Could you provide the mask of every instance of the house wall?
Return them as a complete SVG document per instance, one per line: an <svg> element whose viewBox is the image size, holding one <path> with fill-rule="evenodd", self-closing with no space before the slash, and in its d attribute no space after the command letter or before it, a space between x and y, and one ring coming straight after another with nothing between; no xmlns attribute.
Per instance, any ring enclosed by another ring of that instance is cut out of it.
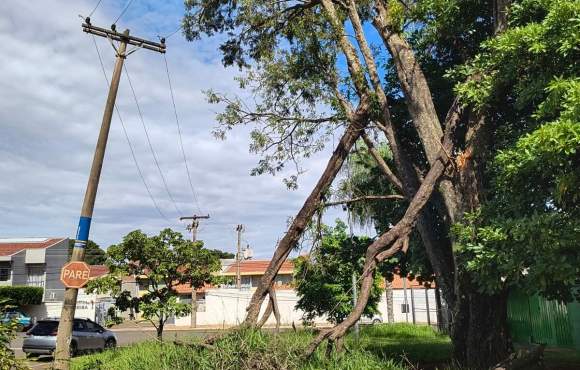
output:
<svg viewBox="0 0 580 370"><path fill-rule="evenodd" d="M62 267L68 260L68 249L69 239L67 238L55 245L46 249L45 262L45 301L62 301L64 298L64 286L60 280L60 272Z"/></svg>
<svg viewBox="0 0 580 370"><path fill-rule="evenodd" d="M221 288L217 289L207 289L205 295L205 312L197 312L197 324L201 326L207 325L214 326L230 326L239 324L244 320L246 312L246 308L251 299L254 290L241 290L226 288ZM276 295L281 318L281 325L291 325L293 321L297 325L301 325L303 311L294 308L298 298L294 290L277 290ZM180 326L190 326L190 315L187 316L175 319L175 325ZM272 314L266 325L275 325L275 319ZM265 311L267 304L267 300L262 304L260 316ZM325 324L326 320L321 318L314 321L318 324Z"/></svg>
<svg viewBox="0 0 580 370"><path fill-rule="evenodd" d="M424 288L416 288L414 289L407 289L407 302L409 309L408 314L404 313L402 307L405 302L405 293L403 289L393 289L393 310L395 322L413 322L412 313L413 307L411 297L411 291L413 292L415 315L415 323L428 323L429 320L431 324L437 323L437 315L435 295L434 289L427 289L427 299L426 297ZM385 323L388 319L387 312L387 303L385 294L383 291L378 308ZM427 300L429 305L429 311L427 311Z"/></svg>
<svg viewBox="0 0 580 370"><path fill-rule="evenodd" d="M63 304L62 300L57 302L45 302L39 305L29 305L22 307L22 310L31 317L36 320L48 318L60 317ZM98 301L96 294L87 294L84 289L79 289L75 314L75 318L88 318L92 320L95 320L96 305Z"/></svg>
<svg viewBox="0 0 580 370"><path fill-rule="evenodd" d="M27 277L27 271L25 261L26 250L23 250L12 256L12 286L26 285Z"/></svg>
<svg viewBox="0 0 580 370"><path fill-rule="evenodd" d="M237 325L244 320L247 306L254 290L241 290L226 288L218 289L208 289L205 294L205 312L197 312L197 324L201 326L207 325L212 326L226 326ZM431 324L437 323L435 296L433 288L428 290L426 299L424 288L413 289L414 307L411 301L411 289L407 289L407 302L409 309L408 315L403 312L402 306L405 302L404 290L396 288L393 292L393 307L395 322L413 322L412 315L413 306L415 311L415 322L419 324L426 324L429 320ZM294 308L299 298L294 290L277 290L276 292L282 325L301 324L303 311ZM387 322L387 307L386 296L383 292L378 306L383 322ZM190 315L184 317L175 319L175 326L190 326ZM315 324L320 325L329 324L324 317L315 318ZM275 319L272 314L265 325L275 325ZM268 302L266 298L261 308L261 315L265 310ZM427 311L427 298L429 302L429 311Z"/></svg>

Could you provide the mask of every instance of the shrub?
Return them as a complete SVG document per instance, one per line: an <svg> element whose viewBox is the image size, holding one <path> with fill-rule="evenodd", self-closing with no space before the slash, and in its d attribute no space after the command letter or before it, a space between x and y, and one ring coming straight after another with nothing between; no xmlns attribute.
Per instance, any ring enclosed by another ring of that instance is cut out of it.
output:
<svg viewBox="0 0 580 370"><path fill-rule="evenodd" d="M0 297L8 300L11 304L19 306L34 304L41 304L44 292L42 287L16 286L7 286L5 287L0 287Z"/></svg>

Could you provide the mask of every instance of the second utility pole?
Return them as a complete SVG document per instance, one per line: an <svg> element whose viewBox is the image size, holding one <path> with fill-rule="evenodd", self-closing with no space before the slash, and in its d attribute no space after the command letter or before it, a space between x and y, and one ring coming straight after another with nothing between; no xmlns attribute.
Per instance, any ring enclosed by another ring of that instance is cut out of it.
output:
<svg viewBox="0 0 580 370"><path fill-rule="evenodd" d="M194 215L190 216L180 217L180 220L192 220L191 224L187 226L187 230L191 231L192 235L191 241L194 242L197 240L197 232L199 224L198 219L209 219L210 217L209 215L203 216ZM196 316L197 308L197 293L195 289L191 283L191 300L192 300L191 304L191 308L190 327L195 328L197 320Z"/></svg>
<svg viewBox="0 0 580 370"><path fill-rule="evenodd" d="M243 230L243 226L244 225L240 224L236 226L237 236L237 248L236 261L237 265L236 278L236 286L239 291L241 288L241 276L240 265L242 257L241 254L241 235Z"/></svg>
<svg viewBox="0 0 580 370"><path fill-rule="evenodd" d="M71 261L84 261L85 248L88 242L89 233L100 176L114 108L124 61L127 55L133 51L127 52L126 49L128 44L164 53L165 49L164 41L157 43L129 36L129 30L119 33L115 31L92 26L88 17L83 25L83 30L88 33L109 38L111 42L115 40L120 42L116 52L116 60L107 98L97 143L91 167L90 174L86 189L76 236L74 247L72 252ZM66 288L64 295L64 300L58 328L56 346L54 358L54 369L68 370L71 354L77 350L76 345L71 340L78 293L78 288Z"/></svg>

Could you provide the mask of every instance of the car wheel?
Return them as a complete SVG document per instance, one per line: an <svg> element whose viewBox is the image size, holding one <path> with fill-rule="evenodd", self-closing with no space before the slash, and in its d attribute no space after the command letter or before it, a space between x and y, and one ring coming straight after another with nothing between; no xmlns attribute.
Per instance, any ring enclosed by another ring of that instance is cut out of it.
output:
<svg viewBox="0 0 580 370"><path fill-rule="evenodd" d="M77 352L77 346L76 342L71 342L69 347L70 357L72 357L76 356Z"/></svg>
<svg viewBox="0 0 580 370"><path fill-rule="evenodd" d="M105 343L104 349L112 349L116 347L116 341L113 339L108 339Z"/></svg>
<svg viewBox="0 0 580 370"><path fill-rule="evenodd" d="M381 320L377 319L376 319L372 321L373 326L374 325L381 324Z"/></svg>
<svg viewBox="0 0 580 370"><path fill-rule="evenodd" d="M41 355L34 353L26 353L25 355L27 359L36 358L37 358Z"/></svg>

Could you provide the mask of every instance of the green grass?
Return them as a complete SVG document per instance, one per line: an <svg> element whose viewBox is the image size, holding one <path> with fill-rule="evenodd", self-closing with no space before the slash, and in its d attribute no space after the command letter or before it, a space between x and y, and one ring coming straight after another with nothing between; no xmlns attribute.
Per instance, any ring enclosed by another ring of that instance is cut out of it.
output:
<svg viewBox="0 0 580 370"><path fill-rule="evenodd" d="M170 341L162 344L157 342L145 342L128 347L93 355L80 357L73 360L71 369L110 369L121 370L170 369L174 370L183 369L302 369L306 370L321 369L374 369L397 370L405 369L403 363L429 361L437 361L444 357L436 351L443 349L448 356L450 344L447 338L439 335L427 327L415 327L411 325L382 325L363 329L359 341L350 334L346 342L346 351L337 354L333 353L329 359L325 355L325 345L321 346L310 360L302 359L302 353L314 335L308 331L286 332L277 335L251 330L233 331L218 340L211 349L196 346L192 347L177 346ZM429 349L435 345L437 349ZM405 361L401 356L406 355ZM196 339L191 339L194 344Z"/></svg>
<svg viewBox="0 0 580 370"><path fill-rule="evenodd" d="M360 340L360 344L362 348L372 353L379 358L392 358L398 360L404 358L413 363L439 363L448 361L451 357L452 348L450 338L446 335L439 333L428 326L417 326L409 324L391 324L389 325L379 325L367 327L362 330ZM349 341L356 341L356 339L350 334Z"/></svg>

